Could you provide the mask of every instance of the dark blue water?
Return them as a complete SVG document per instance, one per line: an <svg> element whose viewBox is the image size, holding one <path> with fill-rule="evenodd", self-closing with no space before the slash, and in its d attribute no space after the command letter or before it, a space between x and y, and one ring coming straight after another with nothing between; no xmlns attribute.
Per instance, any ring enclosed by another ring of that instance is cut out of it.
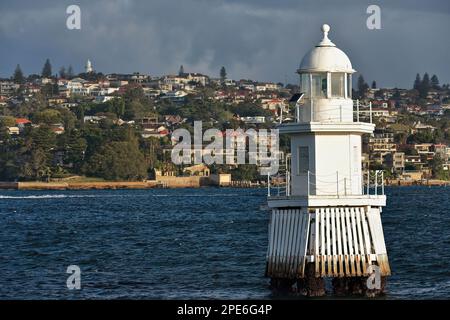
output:
<svg viewBox="0 0 450 320"><path fill-rule="evenodd" d="M88 299L106 298L157 299L186 298L261 299L272 298L268 285L268 279L264 279L268 213L259 209L265 202L265 189L226 189L206 188L201 189L178 189L79 191L0 191L0 299ZM405 187L388 189L389 204L382 214L387 245L393 276L389 278L387 298L396 299L450 298L450 212L450 188ZM81 269L81 290L68 290L66 286L66 270L69 265L78 265Z"/></svg>

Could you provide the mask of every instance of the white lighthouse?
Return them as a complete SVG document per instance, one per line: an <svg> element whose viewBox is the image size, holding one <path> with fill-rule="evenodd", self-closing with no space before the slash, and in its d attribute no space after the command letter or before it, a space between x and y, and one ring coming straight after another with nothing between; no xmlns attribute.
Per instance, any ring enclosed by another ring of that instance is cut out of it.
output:
<svg viewBox="0 0 450 320"><path fill-rule="evenodd" d="M85 70L86 73L90 73L93 72L93 67L91 61L88 59L86 63Z"/></svg>
<svg viewBox="0 0 450 320"><path fill-rule="evenodd" d="M279 128L281 133L288 134L291 140L291 160L286 173L286 188L273 194L269 189L268 205L271 210L266 275L271 278L272 287L279 289L296 289L306 295L324 295L324 277L332 277L335 293L359 293L372 295L383 291L385 276L390 275L390 271L380 215L386 203L382 171L362 172L362 135L373 133L375 124L360 121L359 112L366 111L354 106L351 95L352 75L355 71L348 57L327 37L331 27L325 24L322 28L323 39L304 56L298 70L302 97L297 103L295 122L282 124Z"/></svg>

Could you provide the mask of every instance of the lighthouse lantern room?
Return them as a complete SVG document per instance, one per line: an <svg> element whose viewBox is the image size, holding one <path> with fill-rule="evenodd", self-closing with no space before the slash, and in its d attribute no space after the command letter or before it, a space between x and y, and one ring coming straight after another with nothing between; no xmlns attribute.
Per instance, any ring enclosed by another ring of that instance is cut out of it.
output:
<svg viewBox="0 0 450 320"><path fill-rule="evenodd" d="M386 204L383 173L379 171L371 172L362 170L362 135L374 133L375 124L359 121L361 112L368 112L358 105L356 111L352 97L352 75L355 71L348 57L327 37L331 27L325 24L322 28L323 38L320 43L306 54L299 67L301 97L295 105L295 122L280 124L280 133L289 134L291 141L290 164L286 171L286 185L281 194L279 187L274 196L269 185L268 205L271 210L266 275L271 278L271 284L274 289L294 289L303 294L313 296L324 294L324 277L331 277L335 293L362 293L370 296L383 292L385 279L390 273L380 214ZM378 281L370 282L374 277L379 277Z"/></svg>

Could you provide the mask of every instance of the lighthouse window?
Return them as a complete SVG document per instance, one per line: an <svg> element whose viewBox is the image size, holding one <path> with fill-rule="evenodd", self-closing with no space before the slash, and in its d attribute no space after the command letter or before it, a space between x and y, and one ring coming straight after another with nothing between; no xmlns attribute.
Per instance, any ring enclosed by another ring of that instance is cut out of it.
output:
<svg viewBox="0 0 450 320"><path fill-rule="evenodd" d="M309 167L309 147L305 147L301 146L303 147L298 147L298 174L303 174L308 172L310 168Z"/></svg>
<svg viewBox="0 0 450 320"><path fill-rule="evenodd" d="M310 96L310 74L301 74L301 84L300 82L301 88L301 92L304 93L304 98L309 98Z"/></svg>
<svg viewBox="0 0 450 320"><path fill-rule="evenodd" d="M326 98L327 94L327 74L325 73L314 73L316 74L312 74L312 97L325 98Z"/></svg>
<svg viewBox="0 0 450 320"><path fill-rule="evenodd" d="M347 98L351 99L352 97L352 76L351 74L347 74Z"/></svg>
<svg viewBox="0 0 450 320"><path fill-rule="evenodd" d="M332 97L337 97L342 98L344 97L345 83L345 74L343 73L332 73L331 76L331 93Z"/></svg>

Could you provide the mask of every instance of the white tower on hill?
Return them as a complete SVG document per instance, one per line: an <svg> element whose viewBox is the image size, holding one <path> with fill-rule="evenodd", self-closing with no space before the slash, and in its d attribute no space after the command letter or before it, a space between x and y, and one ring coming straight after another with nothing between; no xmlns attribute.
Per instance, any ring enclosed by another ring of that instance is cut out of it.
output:
<svg viewBox="0 0 450 320"><path fill-rule="evenodd" d="M385 278L390 272L380 215L382 207L386 205L382 171L362 172L362 135L373 133L375 124L359 121L359 105L355 112L351 94L352 75L355 71L348 57L328 39L329 26L325 24L322 28L323 38L320 43L305 55L298 70L302 96L296 105L296 121L279 126L280 132L287 134L291 137L291 164L287 170L285 191L274 196L269 190L268 205L271 210L266 275L271 278L272 286L277 289L295 288L307 295L321 295L325 294L323 277L333 277L334 291L340 293L360 293L372 295L382 292ZM369 286L367 278L371 274L369 281L375 280Z"/></svg>
<svg viewBox="0 0 450 320"><path fill-rule="evenodd" d="M91 61L88 59L86 63L85 70L86 73L90 73L93 72L93 67Z"/></svg>

